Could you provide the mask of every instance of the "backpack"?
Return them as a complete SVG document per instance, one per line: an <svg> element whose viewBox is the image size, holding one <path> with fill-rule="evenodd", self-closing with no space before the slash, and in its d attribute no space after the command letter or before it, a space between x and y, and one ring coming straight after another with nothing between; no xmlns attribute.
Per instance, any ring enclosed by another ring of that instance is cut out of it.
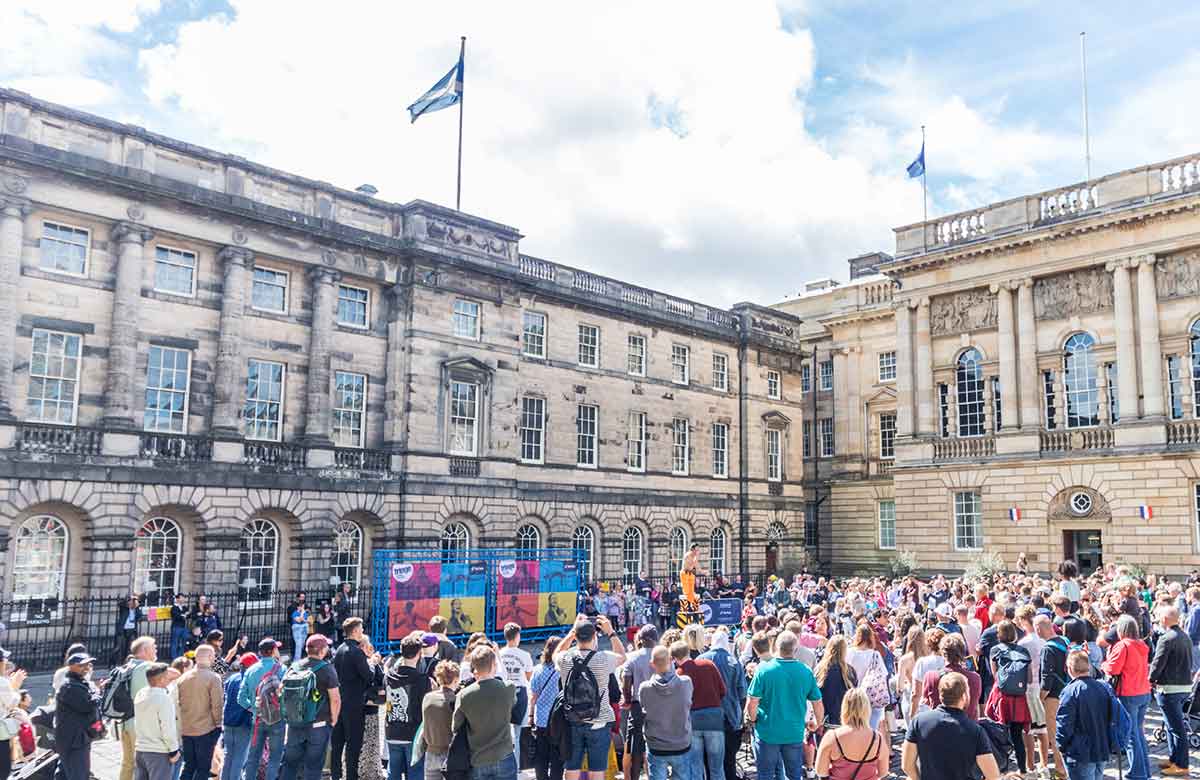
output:
<svg viewBox="0 0 1200 780"><path fill-rule="evenodd" d="M996 685L1003 694L1018 696L1024 696L1029 685L1031 657L1022 647L1010 646L996 655L997 671Z"/></svg>
<svg viewBox="0 0 1200 780"><path fill-rule="evenodd" d="M124 722L130 720L134 717L134 704L131 688L132 677L135 669L140 665L141 661L128 663L113 670L103 683L100 713L103 718L117 722Z"/></svg>
<svg viewBox="0 0 1200 780"><path fill-rule="evenodd" d="M281 698L282 687L281 676L278 672L280 668L278 665L271 669L261 678L255 691L254 710L258 720L268 726L272 726L280 722L283 718Z"/></svg>
<svg viewBox="0 0 1200 780"><path fill-rule="evenodd" d="M872 708L877 709L887 707L891 701L891 697L886 668L879 655L874 655L859 687L864 689Z"/></svg>
<svg viewBox="0 0 1200 780"><path fill-rule="evenodd" d="M1129 714L1110 688L1109 693L1109 720L1108 733L1110 746L1114 752L1123 751L1127 748L1133 735L1133 721Z"/></svg>
<svg viewBox="0 0 1200 780"><path fill-rule="evenodd" d="M986 718L980 718L977 723L986 735L992 754L996 761L998 769L1002 773L1008 770L1012 762L1010 756L1013 752L1013 745L1008 726ZM982 772L979 771L977 766L972 766L974 777L982 778Z"/></svg>
<svg viewBox="0 0 1200 780"><path fill-rule="evenodd" d="M593 650L585 655L577 655L572 661L572 665L566 676L562 690L562 704L565 717L570 723L581 723L597 719L600 712L599 686L595 676L587 664L597 651Z"/></svg>
<svg viewBox="0 0 1200 780"><path fill-rule="evenodd" d="M283 677L281 683L280 700L283 718L290 724L303 725L315 722L322 698L317 685L317 673L329 663L325 661L319 661L313 664L303 666L293 665Z"/></svg>

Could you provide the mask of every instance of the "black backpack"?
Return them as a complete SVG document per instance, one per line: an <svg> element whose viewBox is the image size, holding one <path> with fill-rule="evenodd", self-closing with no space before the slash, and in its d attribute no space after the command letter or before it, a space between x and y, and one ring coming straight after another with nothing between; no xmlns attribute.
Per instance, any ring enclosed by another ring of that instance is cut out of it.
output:
<svg viewBox="0 0 1200 780"><path fill-rule="evenodd" d="M100 707L100 713L103 718L117 722L124 722L134 718L134 704L131 688L132 677L135 669L140 665L141 661L132 661L113 670L102 684L102 695Z"/></svg>
<svg viewBox="0 0 1200 780"><path fill-rule="evenodd" d="M1030 679L1030 669L1031 659L1029 654L1024 648L1010 645L1002 651L996 654L997 672L996 685L1002 693L1017 696L1025 696Z"/></svg>
<svg viewBox="0 0 1200 780"><path fill-rule="evenodd" d="M575 657L563 683L562 694L563 713L568 721L574 723L581 723L594 720L600 716L600 693L598 683L587 662L597 653L593 650L585 655L580 654Z"/></svg>

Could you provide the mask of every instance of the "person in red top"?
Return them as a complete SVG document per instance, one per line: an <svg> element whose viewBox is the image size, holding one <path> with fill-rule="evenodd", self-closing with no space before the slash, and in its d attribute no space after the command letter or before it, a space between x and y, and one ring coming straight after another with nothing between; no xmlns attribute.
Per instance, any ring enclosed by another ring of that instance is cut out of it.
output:
<svg viewBox="0 0 1200 780"><path fill-rule="evenodd" d="M1127 776L1133 780L1142 780L1151 776L1148 749L1143 726L1150 698L1149 665L1149 647L1141 640L1137 619L1127 614L1122 614L1116 621L1117 642L1109 647L1108 654L1102 666L1103 671L1110 676L1120 676L1115 686L1116 695L1129 714L1133 722L1133 737L1126 751L1127 760L1130 768Z"/></svg>
<svg viewBox="0 0 1200 780"><path fill-rule="evenodd" d="M678 674L689 677L693 685L691 712L692 740L688 756L692 777L704 778L706 754L709 780L726 780L724 773L724 716L721 703L727 689L722 674L709 659L691 659L689 645L681 640L671 646L670 650Z"/></svg>
<svg viewBox="0 0 1200 780"><path fill-rule="evenodd" d="M989 610L994 601L989 597L986 585L979 584L975 586L975 594L976 596L974 618L980 622L980 627L981 631L986 629L990 626Z"/></svg>
<svg viewBox="0 0 1200 780"><path fill-rule="evenodd" d="M967 649L965 641L960 634L948 634L942 639L939 647L946 664L944 670L935 670L927 672L922 680L914 681L919 695L930 709L935 709L941 705L939 686L942 676L950 672L956 672L963 675L968 683L969 698L963 708L965 715L972 720L978 720L979 702L982 696L982 682L979 674L966 668Z"/></svg>

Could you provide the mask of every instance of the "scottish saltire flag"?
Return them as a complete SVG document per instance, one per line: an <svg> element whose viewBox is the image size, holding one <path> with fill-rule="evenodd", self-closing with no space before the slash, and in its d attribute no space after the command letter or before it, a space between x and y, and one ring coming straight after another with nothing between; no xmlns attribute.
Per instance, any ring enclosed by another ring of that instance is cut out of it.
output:
<svg viewBox="0 0 1200 780"><path fill-rule="evenodd" d="M1020 509L1017 507L1009 507L1009 520L1014 523L1019 522L1020 518Z"/></svg>
<svg viewBox="0 0 1200 780"><path fill-rule="evenodd" d="M1139 515L1141 519L1148 521L1152 520L1152 507L1148 505L1139 505Z"/></svg>
<svg viewBox="0 0 1200 780"><path fill-rule="evenodd" d="M413 123L421 115L453 106L461 101L463 92L464 63L460 54L460 59L452 69L430 89L413 103L407 107Z"/></svg>
<svg viewBox="0 0 1200 780"><path fill-rule="evenodd" d="M916 159L907 167L907 173L909 178L918 178L925 174L925 150L923 141L920 153Z"/></svg>

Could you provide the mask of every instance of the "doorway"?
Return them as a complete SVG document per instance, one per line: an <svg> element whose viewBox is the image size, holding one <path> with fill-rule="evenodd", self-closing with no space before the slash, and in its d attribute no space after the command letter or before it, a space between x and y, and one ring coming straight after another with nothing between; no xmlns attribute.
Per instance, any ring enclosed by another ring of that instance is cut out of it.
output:
<svg viewBox="0 0 1200 780"><path fill-rule="evenodd" d="M1100 530L1063 530L1064 559L1076 561L1081 576L1086 576L1103 566L1102 543L1102 534Z"/></svg>
<svg viewBox="0 0 1200 780"><path fill-rule="evenodd" d="M766 574L770 575L776 573L778 569L778 543L773 541L768 543L766 550Z"/></svg>

